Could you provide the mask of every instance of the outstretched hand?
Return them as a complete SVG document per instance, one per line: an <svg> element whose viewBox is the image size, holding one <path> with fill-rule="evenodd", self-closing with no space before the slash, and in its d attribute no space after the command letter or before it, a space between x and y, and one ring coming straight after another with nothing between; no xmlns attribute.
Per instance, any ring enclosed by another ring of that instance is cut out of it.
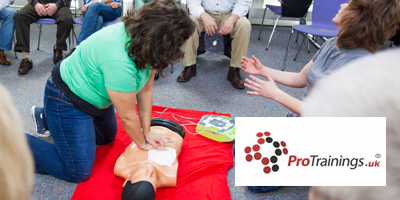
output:
<svg viewBox="0 0 400 200"><path fill-rule="evenodd" d="M166 147L171 147L174 145L171 143L175 142L169 137L164 137L152 132L150 132L145 135L146 140L148 144L146 146L143 150L147 150L156 149L160 151L162 150L166 150Z"/></svg>
<svg viewBox="0 0 400 200"><path fill-rule="evenodd" d="M250 78L253 80L248 79L244 80L248 83L243 84L249 89L253 91L248 91L245 93L252 95L260 96L271 99L276 100L276 98L281 90L278 88L275 82L272 78L268 73L266 73L268 81L264 81L250 74Z"/></svg>
<svg viewBox="0 0 400 200"><path fill-rule="evenodd" d="M264 67L260 61L259 61L253 54L252 59L250 59L246 57L242 57L241 64L242 62L242 70L247 73L253 75L261 75Z"/></svg>

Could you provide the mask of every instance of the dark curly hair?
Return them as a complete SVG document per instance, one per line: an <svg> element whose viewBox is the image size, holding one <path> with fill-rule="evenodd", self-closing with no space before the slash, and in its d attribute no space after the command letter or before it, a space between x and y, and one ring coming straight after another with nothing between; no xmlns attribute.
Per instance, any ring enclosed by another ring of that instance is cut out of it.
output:
<svg viewBox="0 0 400 200"><path fill-rule="evenodd" d="M128 11L128 14L122 18L127 34L131 39L126 45L129 57L135 62L137 68L144 69L146 68L157 69L161 72L170 65L176 64L183 56L183 52L180 48L193 33L195 29L195 23L191 20L187 11L181 8L180 4L176 3L172 0L155 0L145 4L136 12L134 8Z"/></svg>
<svg viewBox="0 0 400 200"><path fill-rule="evenodd" d="M348 6L343 11L343 17L341 22L342 26L339 30L338 34L337 45L348 49L357 48L364 48L371 52L374 52L378 50L380 45L394 35L400 21L400 6L398 0L350 0Z"/></svg>

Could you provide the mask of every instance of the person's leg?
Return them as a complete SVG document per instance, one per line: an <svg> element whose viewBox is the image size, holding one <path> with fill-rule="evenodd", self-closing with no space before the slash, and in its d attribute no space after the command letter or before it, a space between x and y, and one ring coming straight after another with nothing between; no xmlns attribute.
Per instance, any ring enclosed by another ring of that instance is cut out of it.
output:
<svg viewBox="0 0 400 200"><path fill-rule="evenodd" d="M30 146L35 160L36 172L42 174L48 174L66 181L78 183L86 180L89 178L93 168L96 148L95 130L93 122L93 117L83 113L72 105L68 98L61 93L52 81L51 76L46 83L44 103L46 119L47 125L52 134L54 145L27 134L28 142Z"/></svg>
<svg viewBox="0 0 400 200"><path fill-rule="evenodd" d="M233 30L230 35L233 40L232 43L231 62L231 66L237 68L241 68L241 59L243 56L247 56L247 50L249 42L251 30L251 24L247 18L245 17L241 17L235 24Z"/></svg>
<svg viewBox="0 0 400 200"><path fill-rule="evenodd" d="M101 29L102 29L104 20L103 19L103 18L100 14L97 19L96 26L94 32L96 32Z"/></svg>
<svg viewBox="0 0 400 200"><path fill-rule="evenodd" d="M187 67L188 66L190 66L196 64L197 49L199 45L199 37L202 31L203 32L205 30L203 22L200 20L199 20L192 15L190 15L191 20L195 23L195 30L191 37L185 42L185 46L184 59L183 65Z"/></svg>
<svg viewBox="0 0 400 200"><path fill-rule="evenodd" d="M67 48L66 40L69 36L72 28L73 22L72 17L72 13L69 7L68 6L65 6L61 7L56 11L52 17L52 18L56 20L57 27L57 31L56 36L57 40L56 44L56 48L61 50L66 51L68 47Z"/></svg>
<svg viewBox="0 0 400 200"><path fill-rule="evenodd" d="M96 145L102 145L107 144L113 141L114 140L117 133L117 123L115 111L113 104L107 108L105 112L103 112L100 116L96 117L95 117L93 121L96 135Z"/></svg>
<svg viewBox="0 0 400 200"><path fill-rule="evenodd" d="M11 50L12 48L12 44L14 28L14 19L13 17L16 12L16 10L10 7L6 7L0 11L0 21L2 21L0 29L0 50L7 51Z"/></svg>
<svg viewBox="0 0 400 200"><path fill-rule="evenodd" d="M16 40L17 40L15 45L14 50L18 52L24 51L25 52L30 52L30 24L35 22L41 18L43 18L37 14L35 9L34 8L31 4L27 4L14 15L14 22L15 26Z"/></svg>
<svg viewBox="0 0 400 200"><path fill-rule="evenodd" d="M228 73L227 80L231 82L231 85L235 88L240 89L244 89L244 83L240 75L241 64L241 60L242 56L247 56L247 49L249 41L251 29L251 25L249 21L246 17L242 17L238 20L237 20L230 35L232 39L232 47L230 67ZM227 19L228 19L231 14L230 12L219 15L219 19L217 23L220 25Z"/></svg>
<svg viewBox="0 0 400 200"><path fill-rule="evenodd" d="M196 69L196 61L197 51L199 44L199 37L204 30L205 30L204 25L202 21L195 18L194 16L190 15L191 20L195 23L195 31L185 43L185 48L183 65L185 66L184 70L181 72L177 79L178 82L186 82L188 81L197 74Z"/></svg>
<svg viewBox="0 0 400 200"><path fill-rule="evenodd" d="M112 8L108 5L104 3L100 3L97 2L93 3L88 6L84 16L83 23L81 29L81 31L78 37L78 40L77 45L78 45L92 34L98 30L102 27L102 20L99 20L99 16L102 16L102 19L106 21L111 21L121 16L121 8L114 9Z"/></svg>
<svg viewBox="0 0 400 200"><path fill-rule="evenodd" d="M14 28L14 20L13 15L15 14L16 10L10 7L7 7L0 10L0 21L2 21L0 27L0 65L11 65L10 61L4 53L4 51L8 51L12 49L12 44Z"/></svg>

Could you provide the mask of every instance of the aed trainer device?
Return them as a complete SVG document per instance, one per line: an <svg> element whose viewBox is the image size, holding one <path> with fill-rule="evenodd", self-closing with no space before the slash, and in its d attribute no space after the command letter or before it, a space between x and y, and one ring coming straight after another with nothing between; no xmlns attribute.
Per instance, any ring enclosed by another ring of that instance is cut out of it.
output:
<svg viewBox="0 0 400 200"><path fill-rule="evenodd" d="M196 133L213 140L220 142L232 142L235 138L235 124L234 120L230 118L225 116L211 115L204 115L201 119L197 125L196 129Z"/></svg>

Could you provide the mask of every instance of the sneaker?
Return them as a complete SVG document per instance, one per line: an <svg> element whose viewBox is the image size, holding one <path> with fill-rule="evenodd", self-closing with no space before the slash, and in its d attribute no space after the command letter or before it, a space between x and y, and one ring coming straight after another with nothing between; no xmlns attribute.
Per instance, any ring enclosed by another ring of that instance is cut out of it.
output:
<svg viewBox="0 0 400 200"><path fill-rule="evenodd" d="M35 131L34 135L38 137L48 137L50 136L50 132L49 131L45 129L44 125L43 112L43 108L41 107L32 106L31 111L32 118L34 122L35 126Z"/></svg>

